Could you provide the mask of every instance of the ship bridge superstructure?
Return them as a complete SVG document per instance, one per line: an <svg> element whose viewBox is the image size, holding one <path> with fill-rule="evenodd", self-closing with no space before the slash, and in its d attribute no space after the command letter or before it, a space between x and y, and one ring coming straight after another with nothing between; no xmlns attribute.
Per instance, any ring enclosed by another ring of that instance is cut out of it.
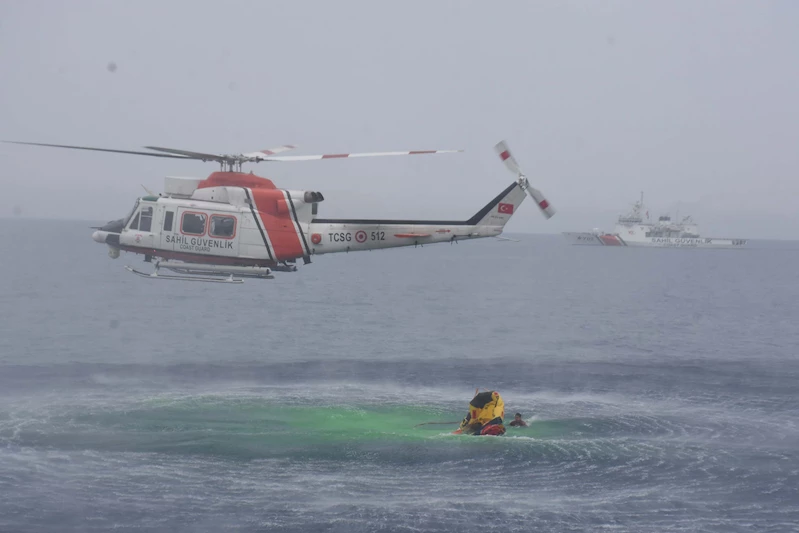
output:
<svg viewBox="0 0 799 533"><path fill-rule="evenodd" d="M644 207L643 200L643 192L641 192L641 197L633 206L631 211L626 214L619 216L617 224L621 226L632 226L642 224L643 222L642 212Z"/></svg>

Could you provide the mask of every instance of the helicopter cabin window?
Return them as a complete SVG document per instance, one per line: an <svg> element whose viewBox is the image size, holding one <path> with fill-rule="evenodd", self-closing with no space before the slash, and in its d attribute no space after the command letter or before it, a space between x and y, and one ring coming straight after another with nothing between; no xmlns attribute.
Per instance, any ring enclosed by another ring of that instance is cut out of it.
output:
<svg viewBox="0 0 799 533"><path fill-rule="evenodd" d="M212 215L211 218L209 235L213 237L224 238L233 238L235 234L236 220L234 216L216 215Z"/></svg>
<svg viewBox="0 0 799 533"><path fill-rule="evenodd" d="M200 235L205 234L207 215L202 213L191 212L183 213L181 224L181 230L183 234Z"/></svg>
<svg viewBox="0 0 799 533"><path fill-rule="evenodd" d="M170 232L172 231L173 223L174 212L170 211L165 212L163 227L163 231Z"/></svg>

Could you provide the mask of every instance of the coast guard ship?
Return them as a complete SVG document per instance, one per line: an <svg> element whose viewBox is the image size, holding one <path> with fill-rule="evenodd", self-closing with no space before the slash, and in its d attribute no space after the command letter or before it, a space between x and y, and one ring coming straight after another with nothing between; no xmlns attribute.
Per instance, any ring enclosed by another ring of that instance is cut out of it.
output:
<svg viewBox="0 0 799 533"><path fill-rule="evenodd" d="M580 245L625 246L670 247L715 248L741 248L748 242L744 239L717 238L701 237L697 224L688 216L684 217L678 222L672 221L669 215L660 216L656 222L650 221L648 210L644 212L643 195L642 191L640 200L635 203L632 210L628 214L619 216L618 220L613 233L606 233L596 229L591 232L565 232L564 235L571 244Z"/></svg>

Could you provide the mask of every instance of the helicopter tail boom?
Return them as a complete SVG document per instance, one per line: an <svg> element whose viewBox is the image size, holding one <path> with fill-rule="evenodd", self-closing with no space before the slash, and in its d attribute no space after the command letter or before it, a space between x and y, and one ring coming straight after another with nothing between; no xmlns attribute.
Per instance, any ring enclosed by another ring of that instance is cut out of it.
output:
<svg viewBox="0 0 799 533"><path fill-rule="evenodd" d="M468 220L458 221L436 220L347 219L314 219L309 225L311 254L336 253L450 242L467 239L495 237L501 234L505 225L510 219L524 200L526 195L519 182L513 182Z"/></svg>

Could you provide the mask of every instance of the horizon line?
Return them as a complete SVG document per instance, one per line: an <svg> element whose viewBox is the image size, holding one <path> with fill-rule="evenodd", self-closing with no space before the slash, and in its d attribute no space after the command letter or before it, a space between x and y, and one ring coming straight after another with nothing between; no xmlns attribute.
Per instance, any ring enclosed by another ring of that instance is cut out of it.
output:
<svg viewBox="0 0 799 533"><path fill-rule="evenodd" d="M56 217L52 218L46 217L34 217L22 215L0 215L0 220L38 221L45 222L82 222L90 224L104 223L104 219L60 218ZM561 231L557 232L533 231L506 231L502 234L535 235L548 235L557 236L566 233L580 233L580 231ZM799 242L799 239L794 239L774 237L740 237L747 240L769 241L792 242ZM588 233L588 231L582 231Z"/></svg>

